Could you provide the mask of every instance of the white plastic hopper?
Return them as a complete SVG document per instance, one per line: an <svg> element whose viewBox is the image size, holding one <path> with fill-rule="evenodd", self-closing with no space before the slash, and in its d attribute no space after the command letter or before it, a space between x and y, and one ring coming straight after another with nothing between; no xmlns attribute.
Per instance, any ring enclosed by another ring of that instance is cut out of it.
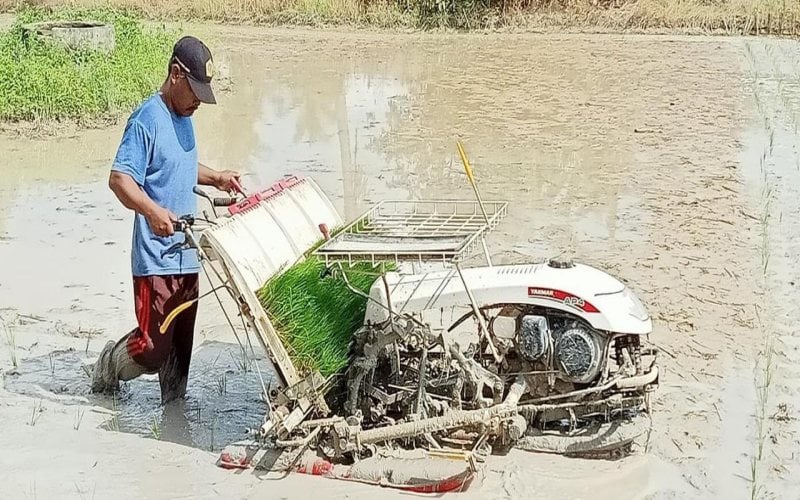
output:
<svg viewBox="0 0 800 500"><path fill-rule="evenodd" d="M304 254L324 237L319 225L324 224L331 232L342 224L342 219L329 199L312 179L289 177L261 194L266 198L259 199L251 206L238 213L217 219L217 224L203 231L200 240L200 244L212 260L219 261L233 288L249 311L249 320L257 332L262 345L272 357L275 365L285 384L291 386L301 380L285 349L258 298L256 293L268 280L302 259Z"/></svg>

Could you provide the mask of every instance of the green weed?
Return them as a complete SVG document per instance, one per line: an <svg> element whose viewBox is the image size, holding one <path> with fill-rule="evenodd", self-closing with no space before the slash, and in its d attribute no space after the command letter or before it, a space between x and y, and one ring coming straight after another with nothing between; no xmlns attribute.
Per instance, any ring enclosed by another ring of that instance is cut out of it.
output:
<svg viewBox="0 0 800 500"><path fill-rule="evenodd" d="M28 424L32 427L35 426L44 410L41 399L39 400L38 405L35 401L32 411L31 418Z"/></svg>
<svg viewBox="0 0 800 500"><path fill-rule="evenodd" d="M16 21L10 30L0 33L0 108L0 120L16 121L104 119L132 110L139 102L156 90L166 76L168 58L177 35L162 28L147 28L134 17L124 12L107 8L85 9L60 8L55 10L40 8L26 8L18 12ZM116 45L111 55L86 49L74 50L39 36L30 34L23 28L24 24L45 20L96 20L114 24Z"/></svg>
<svg viewBox="0 0 800 500"><path fill-rule="evenodd" d="M14 331L8 325L2 317L0 317L0 323L2 323L7 343L11 358L12 364L14 369L18 368L18 361L16 351L16 337Z"/></svg>
<svg viewBox="0 0 800 500"><path fill-rule="evenodd" d="M152 416L152 421L150 427L150 433L156 440L160 440L160 436L161 434L159 421L155 411Z"/></svg>
<svg viewBox="0 0 800 500"><path fill-rule="evenodd" d="M75 431L79 430L81 424L83 419L85 410L82 408L78 408L76 411L75 419L73 427Z"/></svg>

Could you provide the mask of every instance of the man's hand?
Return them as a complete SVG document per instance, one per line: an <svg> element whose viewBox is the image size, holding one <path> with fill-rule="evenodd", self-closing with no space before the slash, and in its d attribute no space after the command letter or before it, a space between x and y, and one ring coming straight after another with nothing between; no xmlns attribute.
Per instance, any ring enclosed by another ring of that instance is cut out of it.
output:
<svg viewBox="0 0 800 500"><path fill-rule="evenodd" d="M240 183L240 174L237 172L228 170L216 172L214 186L221 191L230 192L236 191L237 187L236 185Z"/></svg>
<svg viewBox="0 0 800 500"><path fill-rule="evenodd" d="M156 236L166 237L174 234L174 227L173 223L177 221L177 216L170 211L161 207L156 206L145 214L148 223L151 229Z"/></svg>
<svg viewBox="0 0 800 500"><path fill-rule="evenodd" d="M177 221L177 217L171 212L158 205L145 194L130 175L116 171L112 171L109 178L109 187L125 207L135 211L145 217L152 231L157 235L163 237L174 234L173 221Z"/></svg>
<svg viewBox="0 0 800 500"><path fill-rule="evenodd" d="M209 185L214 187L221 191L232 193L236 190L236 183L240 183L240 173L230 170L217 171L210 168L203 164L198 162L198 184L203 185Z"/></svg>

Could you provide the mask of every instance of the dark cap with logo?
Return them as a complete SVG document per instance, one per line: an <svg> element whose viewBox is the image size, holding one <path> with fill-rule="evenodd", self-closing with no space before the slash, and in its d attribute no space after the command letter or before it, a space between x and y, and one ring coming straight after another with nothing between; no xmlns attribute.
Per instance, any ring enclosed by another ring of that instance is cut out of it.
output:
<svg viewBox="0 0 800 500"><path fill-rule="evenodd" d="M194 93L201 102L212 104L216 104L216 100L210 84L214 73L214 67L211 52L203 42L193 36L185 36L176 42L174 46L171 60L177 63L187 74L188 81Z"/></svg>

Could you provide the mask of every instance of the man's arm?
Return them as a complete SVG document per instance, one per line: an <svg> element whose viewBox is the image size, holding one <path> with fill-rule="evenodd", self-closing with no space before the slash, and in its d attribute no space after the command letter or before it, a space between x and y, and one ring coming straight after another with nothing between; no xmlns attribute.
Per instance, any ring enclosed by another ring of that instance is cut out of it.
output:
<svg viewBox="0 0 800 500"><path fill-rule="evenodd" d="M109 178L109 187L124 206L144 216L155 234L162 237L174 234L173 222L178 219L172 212L158 205L148 197L130 175L117 171L112 171Z"/></svg>
<svg viewBox="0 0 800 500"><path fill-rule="evenodd" d="M199 162L198 163L198 184L213 186L221 191L225 191L229 192L235 189L234 179L238 183L240 182L239 178L240 176L237 172L229 170L218 171L214 170Z"/></svg>
<svg viewBox="0 0 800 500"><path fill-rule="evenodd" d="M203 164L198 162L198 185L205 185L214 186L218 183L219 177L219 172L212 169Z"/></svg>

